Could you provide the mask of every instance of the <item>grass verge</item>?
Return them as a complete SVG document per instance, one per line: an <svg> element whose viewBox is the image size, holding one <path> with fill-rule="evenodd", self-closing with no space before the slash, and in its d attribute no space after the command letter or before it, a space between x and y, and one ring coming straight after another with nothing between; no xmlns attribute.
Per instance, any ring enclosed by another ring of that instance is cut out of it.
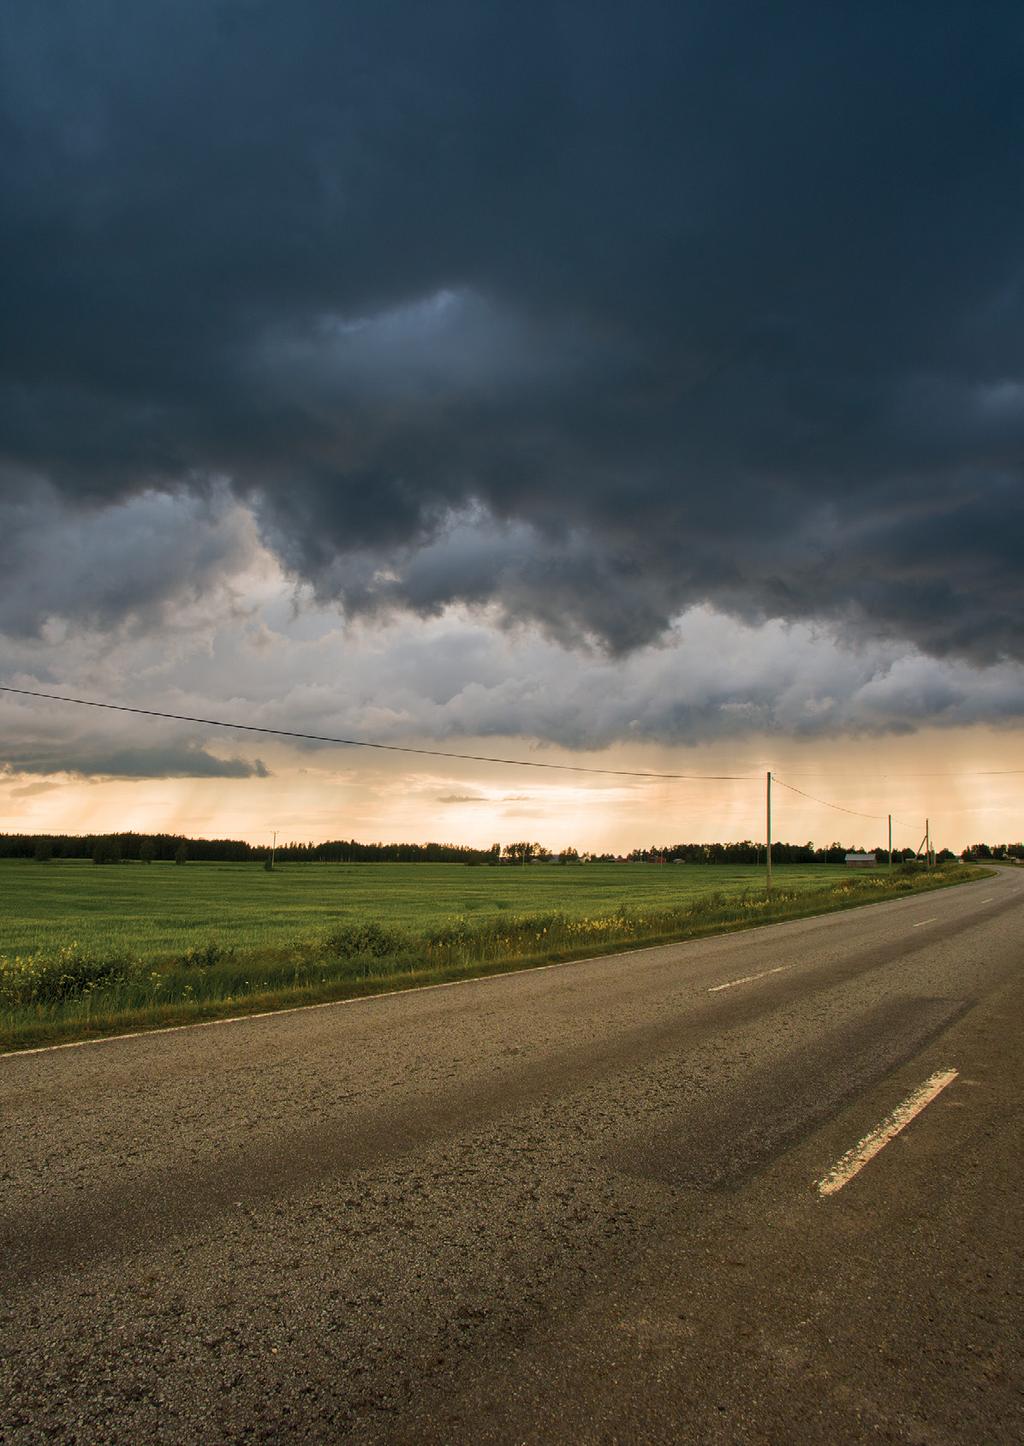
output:
<svg viewBox="0 0 1024 1446"><path fill-rule="evenodd" d="M163 960L144 959L124 950L105 952L68 943L36 954L0 956L0 1050L8 1051L357 997L701 937L835 911L946 887L986 876L990 872L953 863L930 872L905 864L892 875L883 872L852 876L819 889L754 891L731 897L713 890L676 907L623 907L611 913L581 918L553 912L474 921L461 915L419 932L390 928L378 922L354 923L287 947L235 950L210 941Z"/></svg>

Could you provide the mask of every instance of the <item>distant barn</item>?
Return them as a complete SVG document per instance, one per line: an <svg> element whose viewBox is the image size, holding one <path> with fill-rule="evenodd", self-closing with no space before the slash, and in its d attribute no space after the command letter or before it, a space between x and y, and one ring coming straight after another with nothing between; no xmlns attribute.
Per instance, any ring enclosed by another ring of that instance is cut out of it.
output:
<svg viewBox="0 0 1024 1446"><path fill-rule="evenodd" d="M848 852L845 856L845 864L849 867L875 867L877 862L876 857L874 853L855 852Z"/></svg>

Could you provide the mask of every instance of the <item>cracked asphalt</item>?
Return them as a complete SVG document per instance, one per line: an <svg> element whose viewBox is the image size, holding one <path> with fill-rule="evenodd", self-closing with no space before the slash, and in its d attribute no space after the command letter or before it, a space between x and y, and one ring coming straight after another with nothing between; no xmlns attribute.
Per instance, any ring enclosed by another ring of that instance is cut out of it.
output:
<svg viewBox="0 0 1024 1446"><path fill-rule="evenodd" d="M1024 1208L1021 1201L1024 878L1007 869L996 877L926 896L715 938L457 985L215 1025L0 1058L0 1438L5 1442L825 1442L1016 1442L1024 1440ZM952 1085L835 1197L819 1198L815 1185L833 1163L937 1068L959 1070Z"/></svg>

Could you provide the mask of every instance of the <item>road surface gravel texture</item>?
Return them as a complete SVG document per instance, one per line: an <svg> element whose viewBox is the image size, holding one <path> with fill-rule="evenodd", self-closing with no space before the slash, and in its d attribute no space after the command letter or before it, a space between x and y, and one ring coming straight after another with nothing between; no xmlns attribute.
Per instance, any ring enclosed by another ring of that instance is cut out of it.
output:
<svg viewBox="0 0 1024 1446"><path fill-rule="evenodd" d="M1022 1442L1024 1435L1021 1145L1024 878L1009 869L963 887L782 925L472 982L246 1020L2 1057L0 1436L4 1443L433 1442ZM938 1070L957 1077L841 1190L824 1198L816 1185L842 1157Z"/></svg>

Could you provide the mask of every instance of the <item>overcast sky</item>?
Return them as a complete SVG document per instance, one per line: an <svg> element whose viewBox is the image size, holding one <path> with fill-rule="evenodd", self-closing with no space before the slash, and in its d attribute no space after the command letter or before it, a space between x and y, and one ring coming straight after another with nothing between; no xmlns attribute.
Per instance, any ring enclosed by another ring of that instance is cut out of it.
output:
<svg viewBox="0 0 1024 1446"><path fill-rule="evenodd" d="M0 681L144 706L381 741L620 767L751 775L751 782L660 786L304 747L0 697L0 828L171 827L189 832L506 840L513 835L613 849L669 838L756 835L765 767L856 810L934 815L940 841L1021 837L1024 777L965 778L1022 765L1024 544L1024 17L1018 5L566 3L265 3L261 0L68 0L58 7L13 0L0 17L0 151L5 217L0 249ZM783 836L879 840L875 826L790 796Z"/></svg>

